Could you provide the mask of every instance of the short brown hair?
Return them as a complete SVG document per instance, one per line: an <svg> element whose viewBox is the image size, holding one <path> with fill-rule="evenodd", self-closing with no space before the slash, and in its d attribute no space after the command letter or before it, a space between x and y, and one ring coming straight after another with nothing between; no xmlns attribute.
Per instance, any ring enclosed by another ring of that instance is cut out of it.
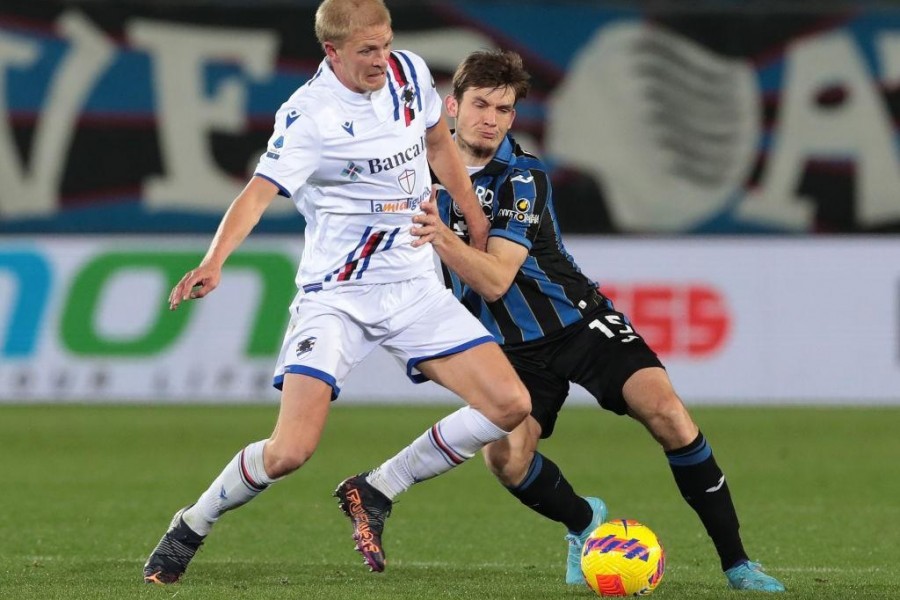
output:
<svg viewBox="0 0 900 600"><path fill-rule="evenodd" d="M530 76L524 68L521 56L514 51L502 50L482 50L471 53L458 67L453 77L452 84L452 94L460 102L466 89L474 88L497 89L509 86L514 90L516 102L526 96L530 85Z"/></svg>
<svg viewBox="0 0 900 600"><path fill-rule="evenodd" d="M318 7L315 17L315 31L318 41L323 45L326 41L336 44L340 44L356 30L368 27L382 25L391 25L391 16L383 0L324 0Z"/></svg>

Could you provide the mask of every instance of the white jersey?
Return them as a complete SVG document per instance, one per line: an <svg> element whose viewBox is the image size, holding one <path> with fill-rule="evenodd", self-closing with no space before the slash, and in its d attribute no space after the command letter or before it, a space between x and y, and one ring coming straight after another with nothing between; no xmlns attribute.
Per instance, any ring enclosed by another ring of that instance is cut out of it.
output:
<svg viewBox="0 0 900 600"><path fill-rule="evenodd" d="M399 282L433 271L433 251L430 243L418 248L412 248L411 219L430 194L432 185L426 154L425 132L441 119L441 102L428 67L420 57L407 51L395 51L390 54L386 85L376 92L354 93L340 82L325 59L315 75L285 102L277 112L274 132L262 157L255 173L277 185L281 194L292 199L306 221L305 245L297 277L298 286L308 292L343 284Z"/></svg>

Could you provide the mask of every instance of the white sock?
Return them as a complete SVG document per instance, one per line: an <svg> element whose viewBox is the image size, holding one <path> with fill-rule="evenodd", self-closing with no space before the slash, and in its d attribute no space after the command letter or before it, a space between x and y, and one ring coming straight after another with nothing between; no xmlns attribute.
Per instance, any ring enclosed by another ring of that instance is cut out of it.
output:
<svg viewBox="0 0 900 600"><path fill-rule="evenodd" d="M182 518L192 530L201 535L207 536L213 525L223 513L247 503L268 487L274 481L264 472L263 451L266 439L251 444L237 453L211 485L199 498L194 505L183 513Z"/></svg>
<svg viewBox="0 0 900 600"><path fill-rule="evenodd" d="M415 483L432 478L453 468L471 457L486 444L504 438L508 433L495 425L476 409L466 406L444 418L393 457L371 472L366 478L369 483L392 500Z"/></svg>

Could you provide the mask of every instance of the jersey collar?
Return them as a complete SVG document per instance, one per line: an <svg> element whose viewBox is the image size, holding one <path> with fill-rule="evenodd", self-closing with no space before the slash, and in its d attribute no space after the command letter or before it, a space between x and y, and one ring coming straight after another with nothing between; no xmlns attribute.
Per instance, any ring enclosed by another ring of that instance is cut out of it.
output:
<svg viewBox="0 0 900 600"><path fill-rule="evenodd" d="M494 156L491 160L482 170L475 174L475 176L486 175L494 175L503 172L510 166L514 164L516 159L514 151L517 145L512 135L508 133L505 137Z"/></svg>
<svg viewBox="0 0 900 600"><path fill-rule="evenodd" d="M388 115L391 107L385 107L385 99L389 93L387 84L377 91L360 93L351 90L338 80L330 64L329 60L325 58L320 65L321 77L323 81L336 96L350 104L359 106L371 104L380 120L384 120Z"/></svg>

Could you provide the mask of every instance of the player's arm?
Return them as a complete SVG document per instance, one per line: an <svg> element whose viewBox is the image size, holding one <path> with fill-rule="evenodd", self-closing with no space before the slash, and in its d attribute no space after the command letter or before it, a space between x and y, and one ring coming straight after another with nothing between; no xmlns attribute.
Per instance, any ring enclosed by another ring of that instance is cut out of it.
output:
<svg viewBox="0 0 900 600"><path fill-rule="evenodd" d="M470 178L456 148L448 126L441 118L437 123L426 131L426 141L428 162L440 182L446 189L461 211L466 221L470 242L473 247L484 250L486 246L489 224L475 195Z"/></svg>
<svg viewBox="0 0 900 600"><path fill-rule="evenodd" d="M528 249L517 243L497 236L489 238L487 245L487 252L483 252L465 244L440 218L435 201L432 200L422 205L423 214L414 216L413 221L418 225L411 230L417 238L413 245L420 245L430 242L444 264L458 275L460 279L488 302L492 302L501 298L511 286L516 274L527 257Z"/></svg>
<svg viewBox="0 0 900 600"><path fill-rule="evenodd" d="M169 304L171 310L176 309L181 302L185 300L204 297L216 288L221 278L221 270L227 258L243 241L256 225L264 212L278 192L277 186L265 179L257 176L252 178L247 185L235 199L223 217L206 254L198 267L186 273L170 293Z"/></svg>

